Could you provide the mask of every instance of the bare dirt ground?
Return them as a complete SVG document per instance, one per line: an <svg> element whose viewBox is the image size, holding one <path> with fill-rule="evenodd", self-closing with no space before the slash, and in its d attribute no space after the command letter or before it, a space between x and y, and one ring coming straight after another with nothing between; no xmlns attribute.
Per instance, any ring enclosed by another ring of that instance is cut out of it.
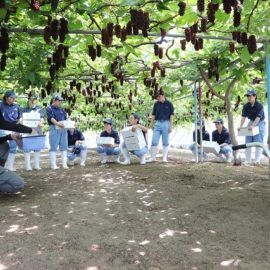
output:
<svg viewBox="0 0 270 270"><path fill-rule="evenodd" d="M193 270L224 269L270 270L270 185L267 166L248 167L208 162L201 164L192 163L190 158L178 154L172 158L168 164L157 163L140 166L135 159L131 166L124 166L116 164L100 165L97 157L91 150L86 168L76 166L72 169L51 171L48 167L48 156L42 157L44 170L37 172L17 171L27 181L23 192L14 195L0 194L0 270L13 270L17 269L34 270L45 269L70 270L128 270L189 269Z"/></svg>

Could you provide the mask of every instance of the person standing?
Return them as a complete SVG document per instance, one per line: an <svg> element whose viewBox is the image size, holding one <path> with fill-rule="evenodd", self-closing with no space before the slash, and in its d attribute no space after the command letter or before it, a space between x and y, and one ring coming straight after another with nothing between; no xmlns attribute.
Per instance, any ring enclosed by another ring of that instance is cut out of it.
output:
<svg viewBox="0 0 270 270"><path fill-rule="evenodd" d="M68 130L68 165L74 165L75 160L79 155L80 157L80 166L85 166L85 164L87 156L87 146L85 143L85 139L82 133L79 129L71 128L69 129Z"/></svg>
<svg viewBox="0 0 270 270"><path fill-rule="evenodd" d="M43 109L39 106L37 106L37 96L33 95L30 95L28 98L28 102L27 106L22 109L22 118L24 113L28 113L33 112L38 113L40 116L40 123L37 127L38 133L39 135L42 134L41 126L43 125L44 118L44 114ZM25 170L28 171L32 171L31 160L30 152L24 152L25 162ZM37 170L41 170L40 165L40 150L36 151L34 151L34 169Z"/></svg>
<svg viewBox="0 0 270 270"><path fill-rule="evenodd" d="M198 147L198 154L199 158L202 154L204 160L207 160L208 158L208 156L206 152L202 152L200 148L201 147L201 143L200 128L201 122L202 121L198 120L197 125L197 129L193 131L193 141L194 143L189 146L189 148L196 157L196 143ZM202 122L202 140L206 141L210 141L210 136L208 132L205 128L205 124L203 119ZM197 142L196 139L196 131L197 133Z"/></svg>
<svg viewBox="0 0 270 270"><path fill-rule="evenodd" d="M263 105L257 101L257 96L255 91L253 90L248 90L246 94L245 95L247 98L248 102L243 106L242 113L242 117L241 121L240 126L238 129L238 131L242 128L247 118L249 119L248 128L251 131L254 127L258 126L259 130L259 134L252 136L246 136L245 139L245 143L247 143L258 142L263 143L265 132L266 127L265 126L265 118ZM260 164L262 156L262 151L264 150L260 147L256 147L255 154L255 164ZM252 148L246 148L245 153L246 157L245 164L247 165L251 164L251 158Z"/></svg>
<svg viewBox="0 0 270 270"><path fill-rule="evenodd" d="M103 119L104 127L104 131L101 132L100 137L112 137L114 140L114 144L110 145L99 145L96 150L100 155L101 157L101 162L102 164L106 164L109 156L113 156L114 158L114 162L119 163L120 148L119 147L120 143L120 139L117 131L113 129L113 123L112 119L105 119L104 121Z"/></svg>
<svg viewBox="0 0 270 270"><path fill-rule="evenodd" d="M153 107L151 121L155 123L154 126L152 141L151 150L151 158L147 161L150 162L156 161L157 148L160 140L160 136L162 136L163 150L163 162L168 162L167 158L169 150L169 133L171 133L173 129L173 123L174 109L173 105L169 100L165 98L164 90L159 90L157 96L156 101Z"/></svg>
<svg viewBox="0 0 270 270"><path fill-rule="evenodd" d="M214 141L218 143L220 147L219 157L221 161L230 162L232 161L232 149L230 135L228 130L224 127L224 123L223 119L219 118L212 123L215 123L216 131L215 129L212 133L212 141Z"/></svg>
<svg viewBox="0 0 270 270"><path fill-rule="evenodd" d="M16 97L14 91L7 90L4 95L3 100L0 104L0 115L1 121L6 121L12 123L16 123L19 121L20 117L20 110L19 106L15 103ZM10 140L8 141L9 145L9 154L7 160L7 165L6 163L7 168L11 171L15 171L16 170L14 167L15 157L17 150L17 145L15 141L14 140ZM6 135L11 133L3 130L3 135Z"/></svg>
<svg viewBox="0 0 270 270"><path fill-rule="evenodd" d="M65 129L64 124L60 121L67 120L67 114L61 106L63 99L60 95L56 93L52 96L51 103L46 109L47 115L47 119L49 126L49 133L50 155L51 169L58 169L56 162L56 153L58 146L61 153L62 167L66 169L68 168L67 163L67 154L68 144L67 133L67 129Z"/></svg>
<svg viewBox="0 0 270 270"><path fill-rule="evenodd" d="M144 148L128 152L126 145L123 142L122 149L122 153L125 159L123 162L119 162L123 165L128 165L131 163L130 158L130 152L137 156L139 158L141 166L142 165L146 163L146 161L145 157L148 150L147 144L147 140L146 138L148 129L144 126L139 123L140 119L140 116L136 113L132 113L129 119L129 122L132 128L131 131L135 132L137 128L138 129L141 129L142 132L146 143L146 145Z"/></svg>

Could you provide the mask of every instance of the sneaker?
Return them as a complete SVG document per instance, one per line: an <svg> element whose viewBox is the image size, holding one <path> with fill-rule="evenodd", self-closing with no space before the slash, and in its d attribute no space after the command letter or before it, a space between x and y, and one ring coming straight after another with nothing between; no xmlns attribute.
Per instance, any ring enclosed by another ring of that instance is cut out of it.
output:
<svg viewBox="0 0 270 270"><path fill-rule="evenodd" d="M119 156L115 156L113 159L114 162L116 163L120 163L120 157Z"/></svg>
<svg viewBox="0 0 270 270"><path fill-rule="evenodd" d="M156 162L156 159L150 158L147 160L146 161L147 163Z"/></svg>

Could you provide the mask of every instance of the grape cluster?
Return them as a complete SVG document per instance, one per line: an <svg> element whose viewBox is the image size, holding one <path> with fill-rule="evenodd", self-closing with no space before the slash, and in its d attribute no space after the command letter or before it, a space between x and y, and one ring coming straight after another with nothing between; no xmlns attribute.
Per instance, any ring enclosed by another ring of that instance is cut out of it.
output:
<svg viewBox="0 0 270 270"><path fill-rule="evenodd" d="M248 36L246 32L242 32L242 33L239 31L234 31L233 30L232 35L233 40L237 41L237 42L247 46L249 53L252 54L257 50L257 44L256 37L253 35ZM230 50L231 52L231 49Z"/></svg>
<svg viewBox="0 0 270 270"><path fill-rule="evenodd" d="M182 16L185 14L186 3L182 1L181 0L178 4L179 9L178 12L179 15Z"/></svg>
<svg viewBox="0 0 270 270"><path fill-rule="evenodd" d="M7 58L6 53L9 48L9 36L6 28L2 27L1 28L0 34L1 32L0 41L0 50L2 54L0 64L0 70L3 71L4 71L6 66L7 60Z"/></svg>
<svg viewBox="0 0 270 270"><path fill-rule="evenodd" d="M257 44L256 39L254 35L250 35L252 36L249 36L247 46L249 53L252 54L257 50Z"/></svg>
<svg viewBox="0 0 270 270"><path fill-rule="evenodd" d="M235 43L234 42L230 42L229 45L229 49L231 53L234 53L235 51Z"/></svg>
<svg viewBox="0 0 270 270"><path fill-rule="evenodd" d="M198 22L195 22L191 27L185 28L185 40L181 40L180 42L182 50L185 50L186 48L186 42L191 42L194 46L195 50L198 51L201 49L203 49L203 39L199 38L199 40L196 35L199 29L198 28Z"/></svg>
<svg viewBox="0 0 270 270"><path fill-rule="evenodd" d="M88 45L88 55L91 57L92 61L95 61L96 57L101 57L101 51L102 53L101 47L102 46L98 44L95 49L93 45Z"/></svg>
<svg viewBox="0 0 270 270"><path fill-rule="evenodd" d="M208 77L210 79L213 77L211 76L215 76L217 81L219 80L218 65L218 58L216 57L214 58L209 59Z"/></svg>
<svg viewBox="0 0 270 270"><path fill-rule="evenodd" d="M59 22L57 19L52 19L54 20L49 19L47 26L44 28L43 35L44 40L47 44L51 43L51 38L55 41L57 41L59 36L59 40L62 44L64 42L66 35L67 33L68 35L68 22L64 17L62 17Z"/></svg>
<svg viewBox="0 0 270 270"><path fill-rule="evenodd" d="M134 35L138 35L139 34L139 30L141 30L144 37L148 37L148 30L150 21L149 18L149 13L142 10L131 9L130 11L131 19L126 28L127 29L127 33L129 36L131 25L132 27L133 33Z"/></svg>
<svg viewBox="0 0 270 270"><path fill-rule="evenodd" d="M241 16L240 12L236 9L234 9L234 18L233 23L234 21L234 27L236 27L240 26L241 20Z"/></svg>
<svg viewBox="0 0 270 270"><path fill-rule="evenodd" d="M51 8L52 10L56 10L59 2L59 0L51 0Z"/></svg>
<svg viewBox="0 0 270 270"><path fill-rule="evenodd" d="M101 32L101 37L102 45L103 43L106 47L110 47L112 45L113 35L113 31L114 27L113 23L108 23L106 28L103 28Z"/></svg>
<svg viewBox="0 0 270 270"><path fill-rule="evenodd" d="M0 0L0 8L5 8L5 0Z"/></svg>
<svg viewBox="0 0 270 270"><path fill-rule="evenodd" d="M184 39L185 40L180 40L181 48L183 50L187 49L186 48L186 40Z"/></svg>
<svg viewBox="0 0 270 270"><path fill-rule="evenodd" d="M201 30L202 32L206 32L207 30L207 18L206 17L202 17L201 22Z"/></svg>
<svg viewBox="0 0 270 270"><path fill-rule="evenodd" d="M31 0L31 4L30 5L33 11L37 12L38 10L39 12L40 6L40 5L38 1L36 0Z"/></svg>
<svg viewBox="0 0 270 270"><path fill-rule="evenodd" d="M232 2L231 0L222 0L223 4L223 10L224 8L225 13L230 14L232 10L232 4L231 6Z"/></svg>
<svg viewBox="0 0 270 270"><path fill-rule="evenodd" d="M197 8L199 12L203 12L205 9L205 1L203 0L197 0Z"/></svg>
<svg viewBox="0 0 270 270"><path fill-rule="evenodd" d="M215 6L214 4L210 2L207 7L207 16L208 20L210 23L214 23L215 21L215 13L216 11Z"/></svg>

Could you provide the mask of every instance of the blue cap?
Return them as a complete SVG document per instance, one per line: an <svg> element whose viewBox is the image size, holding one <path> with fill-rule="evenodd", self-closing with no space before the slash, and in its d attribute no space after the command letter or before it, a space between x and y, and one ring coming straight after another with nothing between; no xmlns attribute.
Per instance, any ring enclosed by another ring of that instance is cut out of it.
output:
<svg viewBox="0 0 270 270"><path fill-rule="evenodd" d="M63 100L63 99L60 94L56 93L52 96L53 101L54 100L64 101Z"/></svg>
<svg viewBox="0 0 270 270"><path fill-rule="evenodd" d="M218 118L212 123L223 124L224 124L224 123L223 119L219 118Z"/></svg>
<svg viewBox="0 0 270 270"><path fill-rule="evenodd" d="M104 125L105 123L110 125L114 124L113 123L112 119L108 118L109 119L104 119L103 121Z"/></svg>
<svg viewBox="0 0 270 270"><path fill-rule="evenodd" d="M256 95L256 94L255 90L251 90L253 89L250 90L249 89L245 95L246 96L252 96Z"/></svg>
<svg viewBox="0 0 270 270"><path fill-rule="evenodd" d="M8 98L9 97L16 98L16 95L14 91L10 90L8 90L7 92L6 90L4 97Z"/></svg>

